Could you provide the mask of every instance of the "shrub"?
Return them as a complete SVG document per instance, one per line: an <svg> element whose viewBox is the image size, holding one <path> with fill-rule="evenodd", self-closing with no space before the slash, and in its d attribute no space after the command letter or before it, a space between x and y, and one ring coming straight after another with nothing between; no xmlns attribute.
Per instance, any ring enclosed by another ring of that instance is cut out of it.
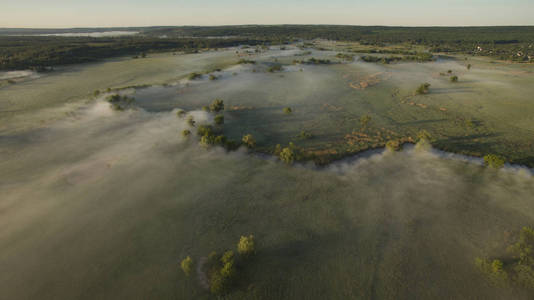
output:
<svg viewBox="0 0 534 300"><path fill-rule="evenodd" d="M228 263L229 262L233 262L234 260L234 252L231 250L229 250L225 252L221 258L221 262L224 264Z"/></svg>
<svg viewBox="0 0 534 300"><path fill-rule="evenodd" d="M360 124L362 128L362 129L366 129L368 125L371 120L371 117L370 116L366 114L367 115L362 116L360 119Z"/></svg>
<svg viewBox="0 0 534 300"><path fill-rule="evenodd" d="M472 67L472 65L470 64L469 65L468 63L467 68L469 71Z"/></svg>
<svg viewBox="0 0 534 300"><path fill-rule="evenodd" d="M455 75L450 77L450 81L454 83L458 82L458 76Z"/></svg>
<svg viewBox="0 0 534 300"><path fill-rule="evenodd" d="M183 110L179 110L177 111L177 115L179 118L183 118L186 114L187 113Z"/></svg>
<svg viewBox="0 0 534 300"><path fill-rule="evenodd" d="M227 283L227 285L230 283L235 276L236 272L233 259L232 260L225 263L220 271L221 274Z"/></svg>
<svg viewBox="0 0 534 300"><path fill-rule="evenodd" d="M251 134L246 134L248 135L243 136L242 141L248 148L252 148L255 147L256 143L255 139L254 138Z"/></svg>
<svg viewBox="0 0 534 300"><path fill-rule="evenodd" d="M216 80L218 79L218 77L212 74L209 75L209 80L213 80L211 81Z"/></svg>
<svg viewBox="0 0 534 300"><path fill-rule="evenodd" d="M113 110L122 111L130 107L135 101L135 99L131 97L126 96L122 96L118 94L113 94L115 95L111 95L106 98L106 101L110 103L110 106Z"/></svg>
<svg viewBox="0 0 534 300"><path fill-rule="evenodd" d="M271 73L276 72L282 71L283 69L282 65L278 64L274 65L268 68L267 71Z"/></svg>
<svg viewBox="0 0 534 300"><path fill-rule="evenodd" d="M282 149L279 155L280 159L287 164L293 164L296 158L296 154L295 153L291 147L287 147Z"/></svg>
<svg viewBox="0 0 534 300"><path fill-rule="evenodd" d="M313 138L313 135L309 132L305 131L301 131L299 135L300 138L303 139L309 139Z"/></svg>
<svg viewBox="0 0 534 300"><path fill-rule="evenodd" d="M292 113L292 109L289 107L285 107L283 110L284 113L286 114L290 114Z"/></svg>
<svg viewBox="0 0 534 300"><path fill-rule="evenodd" d="M494 154L488 154L483 157L485 165L490 167L498 169L503 167L505 162L503 158Z"/></svg>
<svg viewBox="0 0 534 300"><path fill-rule="evenodd" d="M519 264L526 265L534 266L534 230L530 227L523 227L520 233L519 241L512 245L509 249L519 260Z"/></svg>
<svg viewBox="0 0 534 300"><path fill-rule="evenodd" d="M190 73L187 78L190 80L194 80L202 78L203 75L199 73L193 72L194 73Z"/></svg>
<svg viewBox="0 0 534 300"><path fill-rule="evenodd" d="M209 109L213 112L218 112L222 110L224 110L224 101L220 99L216 99L210 104Z"/></svg>
<svg viewBox="0 0 534 300"><path fill-rule="evenodd" d="M227 145L227 138L223 135L218 135L220 136L216 136L214 140L214 144L221 145Z"/></svg>
<svg viewBox="0 0 534 300"><path fill-rule="evenodd" d="M197 134L200 136L208 136L213 135L213 129L211 126L207 125L199 125L197 129Z"/></svg>
<svg viewBox="0 0 534 300"><path fill-rule="evenodd" d="M241 58L238 62L238 64L256 64L256 62L252 60L242 59Z"/></svg>
<svg viewBox="0 0 534 300"><path fill-rule="evenodd" d="M209 112L210 110L209 106L203 106L202 109L202 111Z"/></svg>
<svg viewBox="0 0 534 300"><path fill-rule="evenodd" d="M190 116L187 118L187 122L189 126L194 127L196 122L194 120L193 116Z"/></svg>
<svg viewBox="0 0 534 300"><path fill-rule="evenodd" d="M187 256L186 258L181 261L181 267L184 273L188 276L189 276L192 270L193 266L193 261L190 256Z"/></svg>
<svg viewBox="0 0 534 300"><path fill-rule="evenodd" d="M191 131L189 130L183 130L182 132L182 136L185 137L189 137L191 133Z"/></svg>
<svg viewBox="0 0 534 300"><path fill-rule="evenodd" d="M246 256L247 256L251 255L255 253L255 245L254 236L250 234L247 238L246 236L241 236L237 246L237 250L239 254Z"/></svg>
<svg viewBox="0 0 534 300"><path fill-rule="evenodd" d="M212 294L219 295L224 294L227 290L227 283L225 279L221 273L220 272L216 272L211 276L210 283L210 290Z"/></svg>
<svg viewBox="0 0 534 300"><path fill-rule="evenodd" d="M394 152L402 150L402 146L399 141L395 140L391 140L386 143L386 149L392 152Z"/></svg>
<svg viewBox="0 0 534 300"><path fill-rule="evenodd" d="M200 145L206 147L208 147L214 144L215 142L215 137L212 135L205 135L201 137L200 141Z"/></svg>
<svg viewBox="0 0 534 300"><path fill-rule="evenodd" d="M215 124L219 125L224 124L224 116L225 115L219 114L215 116L214 120Z"/></svg>
<svg viewBox="0 0 534 300"><path fill-rule="evenodd" d="M425 84L421 84L416 90L416 94L422 95L423 94L427 94L429 91L429 87L432 86L428 83L423 83Z"/></svg>
<svg viewBox="0 0 534 300"><path fill-rule="evenodd" d="M506 284L508 278L508 274L506 272L503 268L503 263L499 260L496 259L491 262L487 259L475 258L475 265L488 279L493 284L497 286L502 286Z"/></svg>

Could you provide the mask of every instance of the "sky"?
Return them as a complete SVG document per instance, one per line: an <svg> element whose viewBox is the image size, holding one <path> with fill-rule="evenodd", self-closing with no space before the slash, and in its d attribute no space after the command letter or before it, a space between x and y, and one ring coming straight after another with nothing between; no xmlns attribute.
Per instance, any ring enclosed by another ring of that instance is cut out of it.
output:
<svg viewBox="0 0 534 300"><path fill-rule="evenodd" d="M534 25L534 0L380 0L261 0L137 0L0 0L0 27L41 28L148 26L175 25L225 25L248 24L327 24L372 25L429 26L525 25Z"/></svg>

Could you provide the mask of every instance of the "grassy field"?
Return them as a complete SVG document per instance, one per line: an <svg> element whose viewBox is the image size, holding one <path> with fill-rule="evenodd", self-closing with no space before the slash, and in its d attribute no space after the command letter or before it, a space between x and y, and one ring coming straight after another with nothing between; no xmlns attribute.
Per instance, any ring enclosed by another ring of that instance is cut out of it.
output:
<svg viewBox="0 0 534 300"><path fill-rule="evenodd" d="M476 257L507 257L506 247L515 240L521 227L534 224L534 185L531 169L511 165L499 170L482 166L480 160L438 151L417 151L409 147L401 152L369 152L319 168L309 161L288 166L271 156L255 154L272 151L276 144L296 143L304 151L335 158L382 146L388 139L414 138L421 129L429 131L436 147L456 152L480 155L496 152L511 161L532 167L533 141L532 65L502 63L479 58L450 57L427 63L377 64L337 59L335 52L291 47L260 52L244 49L185 55L162 54L139 60L124 59L69 68L1 87L0 176L0 267L0 299L116 299L120 298L215 299L194 274L187 278L180 268L180 261L189 255L197 263L214 251L234 250L241 235L255 235L258 253L237 269L237 279L225 299L530 299L533 292L512 285L492 286L474 264ZM196 136L182 137L182 130L193 130L176 112L183 108L199 125L212 123L214 115L200 110L218 97L225 101L223 133L232 140L240 140L244 134L254 134L258 147L229 152L219 147L203 149ZM149 84L153 86L120 91L136 98L134 110L115 111L100 97L89 96L93 91ZM293 64L293 60L314 58L331 60L331 64ZM414 95L415 89L423 82L431 83L429 94ZM210 73L219 79L210 80L208 74L197 80L186 79L189 72ZM359 119L366 115L372 118L364 129ZM256 64L235 64L242 58L254 60ZM268 72L276 64L284 65L281 72ZM312 138L302 138L302 131L312 133ZM452 75L460 76L457 83L449 82ZM284 107L292 107L292 114L283 113Z"/></svg>

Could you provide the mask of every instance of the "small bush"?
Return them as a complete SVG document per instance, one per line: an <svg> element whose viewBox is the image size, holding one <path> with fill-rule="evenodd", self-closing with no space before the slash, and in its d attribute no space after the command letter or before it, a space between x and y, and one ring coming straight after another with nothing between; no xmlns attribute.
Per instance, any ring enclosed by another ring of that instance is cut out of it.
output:
<svg viewBox="0 0 534 300"><path fill-rule="evenodd" d="M454 83L458 82L458 78L459 80L458 76L455 75L450 77L450 81Z"/></svg>
<svg viewBox="0 0 534 300"><path fill-rule="evenodd" d="M224 115L220 114L219 114L215 116L214 119L215 124L220 125L224 124Z"/></svg>
<svg viewBox="0 0 534 300"><path fill-rule="evenodd" d="M498 169L503 167L505 162L503 158L499 156L492 154L488 154L483 157L485 165L490 167Z"/></svg>
<svg viewBox="0 0 534 300"><path fill-rule="evenodd" d="M274 65L268 68L267 71L271 73L278 72L282 71L283 69L282 65L278 64Z"/></svg>
<svg viewBox="0 0 534 300"><path fill-rule="evenodd" d="M189 126L194 127L196 122L194 120L193 116L189 116L187 119L187 121L186 121Z"/></svg>
<svg viewBox="0 0 534 300"><path fill-rule="evenodd" d="M309 139L313 138L313 135L309 132L305 131L301 131L299 135L300 138L303 139Z"/></svg>
<svg viewBox="0 0 534 300"><path fill-rule="evenodd" d="M209 109L213 112L218 112L222 110L224 110L224 101L220 99L216 99L210 104Z"/></svg>
<svg viewBox="0 0 534 300"><path fill-rule="evenodd" d="M279 155L280 159L288 165L293 164L296 158L296 154L295 153L291 147L287 147L282 149Z"/></svg>
<svg viewBox="0 0 534 300"><path fill-rule="evenodd" d="M255 252L255 245L254 236L252 235L247 236L249 237L243 236L241 236L237 246L237 250L240 255L248 256L254 254Z"/></svg>
<svg viewBox="0 0 534 300"><path fill-rule="evenodd" d="M200 136L206 136L213 135L213 128L211 126L207 125L199 125L197 129L197 134Z"/></svg>
<svg viewBox="0 0 534 300"><path fill-rule="evenodd" d="M402 150L402 145L398 142L400 141L395 140L391 140L386 143L386 149L389 151L394 152Z"/></svg>
<svg viewBox="0 0 534 300"><path fill-rule="evenodd" d="M472 67L472 65L470 64L469 65L468 63L467 68L469 71Z"/></svg>
<svg viewBox="0 0 534 300"><path fill-rule="evenodd" d="M178 110L176 114L177 114L177 117L182 118L186 115L186 112L183 110Z"/></svg>
<svg viewBox="0 0 534 300"><path fill-rule="evenodd" d="M283 110L284 113L286 114L290 114L292 113L292 109L289 107L285 107Z"/></svg>
<svg viewBox="0 0 534 300"><path fill-rule="evenodd" d="M209 75L209 80L214 81L212 80L217 80L218 78L218 77L212 74Z"/></svg>
<svg viewBox="0 0 534 300"><path fill-rule="evenodd" d="M254 138L251 134L246 134L248 135L243 136L242 140L243 144L245 144L248 148L252 148L256 146L256 142Z"/></svg>
<svg viewBox="0 0 534 300"><path fill-rule="evenodd" d="M421 84L416 90L416 94L422 95L423 94L427 94L429 93L429 89L431 85L428 83L423 83L425 84Z"/></svg>
<svg viewBox="0 0 534 300"><path fill-rule="evenodd" d="M209 112L210 110L209 106L203 106L202 109L202 111Z"/></svg>
<svg viewBox="0 0 534 300"><path fill-rule="evenodd" d="M193 268L193 261L190 256L188 256L183 260L181 262L181 267L184 273L188 276L189 276Z"/></svg>
<svg viewBox="0 0 534 300"><path fill-rule="evenodd" d="M221 258L221 262L224 264L228 263L229 262L233 262L234 260L234 252L231 250L229 250L225 252Z"/></svg>
<svg viewBox="0 0 534 300"><path fill-rule="evenodd" d="M252 60L242 59L241 58L238 62L238 64L256 64L256 62Z"/></svg>
<svg viewBox="0 0 534 300"><path fill-rule="evenodd" d="M360 119L360 124L362 129L366 129L369 124L371 120L371 117L367 114L363 116Z"/></svg>
<svg viewBox="0 0 534 300"><path fill-rule="evenodd" d="M187 78L190 80L194 80L202 78L203 75L199 73L193 72L194 73L190 73Z"/></svg>
<svg viewBox="0 0 534 300"><path fill-rule="evenodd" d="M191 135L191 131L189 130L183 130L182 132L182 136L185 137L189 137Z"/></svg>

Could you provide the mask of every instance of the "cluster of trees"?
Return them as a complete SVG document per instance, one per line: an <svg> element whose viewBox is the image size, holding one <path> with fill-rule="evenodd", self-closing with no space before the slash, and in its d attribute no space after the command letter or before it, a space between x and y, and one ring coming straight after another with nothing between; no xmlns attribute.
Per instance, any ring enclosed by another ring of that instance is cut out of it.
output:
<svg viewBox="0 0 534 300"><path fill-rule="evenodd" d="M293 63L296 64L307 64L314 65L327 64L331 64L331 61L328 59L317 59L312 57L307 60L294 60Z"/></svg>
<svg viewBox="0 0 534 300"><path fill-rule="evenodd" d="M92 62L111 57L137 55L149 52L177 51L188 52L195 52L199 49L231 47L243 44L256 45L262 44L266 41L246 38L209 38L204 39L192 38L163 39L156 37L141 36L100 38L82 37L34 36L10 36L0 34L0 70L34 69L38 71L48 71L54 66L81 63Z"/></svg>
<svg viewBox="0 0 534 300"><path fill-rule="evenodd" d="M241 237L237 245L237 255L231 250L224 251L222 255L220 255L214 251L209 254L207 262L205 266L198 266L203 267L201 271L206 273L208 278L210 291L215 295L223 295L231 291L231 289L237 278L239 269L244 268L251 258L256 252L256 243L253 235L242 236ZM182 270L186 276L190 276L194 267L194 260L189 256L188 256L180 262Z"/></svg>
<svg viewBox="0 0 534 300"><path fill-rule="evenodd" d="M377 63L377 62L385 64L389 64L395 62L409 61L412 62L414 61L419 62L427 62L435 60L431 53L420 53L416 55L394 56L382 56L384 57L370 55L362 56L361 59L366 62Z"/></svg>
<svg viewBox="0 0 534 300"><path fill-rule="evenodd" d="M106 96L106 101L110 103L110 107L114 110L118 111L122 111L126 109L131 108L134 102L135 102L135 98L124 95L116 94L114 94L107 97Z"/></svg>
<svg viewBox="0 0 534 300"><path fill-rule="evenodd" d="M294 143L290 142L288 146L289 147L286 147L282 148L280 144L277 144L274 150L273 154L279 157L280 160L289 165L293 164L294 162L299 160L303 158L302 154L300 150Z"/></svg>
<svg viewBox="0 0 534 300"><path fill-rule="evenodd" d="M511 284L517 286L531 290L534 290L534 229L530 227L523 227L519 234L518 240L507 248L508 252L511 256L505 260L498 259L478 258L475 259L475 265L486 277L492 284L499 286L503 286Z"/></svg>

